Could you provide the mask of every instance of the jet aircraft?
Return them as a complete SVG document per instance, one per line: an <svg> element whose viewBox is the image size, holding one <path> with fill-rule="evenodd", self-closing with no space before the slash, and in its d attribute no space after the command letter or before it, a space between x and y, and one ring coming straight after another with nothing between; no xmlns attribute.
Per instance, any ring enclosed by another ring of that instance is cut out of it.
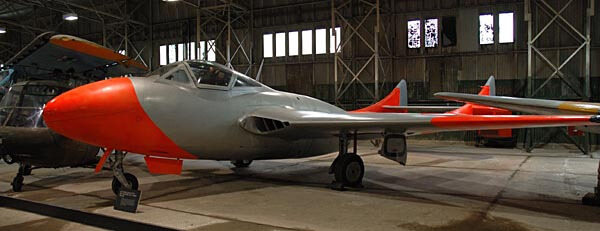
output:
<svg viewBox="0 0 600 231"><path fill-rule="evenodd" d="M427 133L447 131L579 125L592 125L600 122L599 116L496 115L428 114L404 113L350 113L330 104L307 96L274 90L222 65L204 61L183 61L164 66L151 73L146 77L114 78L85 85L66 92L51 100L44 108L43 117L49 128L67 137L90 144L107 148L96 168L99 172L107 157L114 151L112 192L118 193L123 188L138 189L138 182L135 176L123 171L124 152L143 154L150 173L181 173L183 159L232 160L238 166L247 166L253 160L311 157L338 151L338 155L331 165L329 173L335 176L331 188L360 187L364 173L364 163L356 153L356 140L382 138L381 154L391 159L398 156L400 162L406 153L406 136Z"/></svg>

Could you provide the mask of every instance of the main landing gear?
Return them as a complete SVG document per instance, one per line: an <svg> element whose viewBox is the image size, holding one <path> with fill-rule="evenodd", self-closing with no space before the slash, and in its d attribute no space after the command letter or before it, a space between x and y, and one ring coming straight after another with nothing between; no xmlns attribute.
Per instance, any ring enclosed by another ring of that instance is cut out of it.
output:
<svg viewBox="0 0 600 231"><path fill-rule="evenodd" d="M582 204L587 205L596 206L600 206L600 162L599 160L597 179L597 184L594 191L596 192L592 193L587 193L582 199Z"/></svg>
<svg viewBox="0 0 600 231"><path fill-rule="evenodd" d="M252 162L252 160L231 160L230 163L236 167L239 168L245 168L249 166Z"/></svg>
<svg viewBox="0 0 600 231"><path fill-rule="evenodd" d="M114 162L112 166L113 170L112 190L115 195L118 195L122 187L123 188L132 189L137 190L139 185L137 179L134 175L129 173L125 173L123 167L123 161L125 154L123 151L116 150L114 156Z"/></svg>
<svg viewBox="0 0 600 231"><path fill-rule="evenodd" d="M333 162L329 169L329 174L334 174L335 180L330 184L331 189L338 190L345 190L345 187L362 188L362 179L364 175L364 164L360 156L357 155L357 135L355 131L352 135L353 143L353 148L352 152L348 152L349 138L349 133L341 133L339 137L339 154Z"/></svg>
<svg viewBox="0 0 600 231"><path fill-rule="evenodd" d="M20 166L17 175L14 177L12 182L11 183L12 188L14 192L21 192L22 190L23 183L24 179L24 175L25 176L31 175L32 169L33 169L31 165L24 164L20 164Z"/></svg>

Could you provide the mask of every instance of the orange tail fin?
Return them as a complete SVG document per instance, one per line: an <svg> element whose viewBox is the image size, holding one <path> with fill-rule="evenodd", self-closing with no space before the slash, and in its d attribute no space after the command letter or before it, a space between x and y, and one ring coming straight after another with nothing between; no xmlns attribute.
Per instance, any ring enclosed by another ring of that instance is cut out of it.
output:
<svg viewBox="0 0 600 231"><path fill-rule="evenodd" d="M485 85L481 87L481 89L478 95L496 96L495 84L495 81L494 76L490 76ZM452 111L446 113L455 114L463 114L470 115L479 114L474 111L474 105L470 103L466 103L466 104L459 108Z"/></svg>
<svg viewBox="0 0 600 231"><path fill-rule="evenodd" d="M378 102L367 107L355 110L349 112L406 112L406 110L400 111L397 109L391 109L383 107L385 106L407 106L408 102L407 95L407 85L405 80L401 80L398 84L393 90L393 91L384 98Z"/></svg>

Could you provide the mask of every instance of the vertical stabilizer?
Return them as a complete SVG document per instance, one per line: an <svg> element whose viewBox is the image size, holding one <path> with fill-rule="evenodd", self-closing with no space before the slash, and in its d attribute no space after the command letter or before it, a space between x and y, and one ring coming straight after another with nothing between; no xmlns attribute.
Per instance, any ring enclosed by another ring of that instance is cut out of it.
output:
<svg viewBox="0 0 600 231"><path fill-rule="evenodd" d="M495 84L495 79L493 75L488 78L488 79L485 85L480 87L482 88L478 94L479 95L494 96L496 95ZM447 113L456 114L462 114L473 115L474 113L473 104L470 103L466 103L466 104L457 109L454 110Z"/></svg>
<svg viewBox="0 0 600 231"><path fill-rule="evenodd" d="M350 112L406 112L406 110L400 111L397 109L391 109L383 107L385 106L407 106L408 102L407 95L407 84L405 80L401 80L394 89L393 89L391 93L384 98L378 102L367 107L352 111Z"/></svg>
<svg viewBox="0 0 600 231"><path fill-rule="evenodd" d="M493 75L489 77L485 85L480 88L482 88L480 92L479 91L479 95L483 95L494 96L496 95L495 83L495 79Z"/></svg>
<svg viewBox="0 0 600 231"><path fill-rule="evenodd" d="M403 79L402 79L396 88L398 88L400 92L399 106L408 106L408 99L407 88L407 84L405 80Z"/></svg>

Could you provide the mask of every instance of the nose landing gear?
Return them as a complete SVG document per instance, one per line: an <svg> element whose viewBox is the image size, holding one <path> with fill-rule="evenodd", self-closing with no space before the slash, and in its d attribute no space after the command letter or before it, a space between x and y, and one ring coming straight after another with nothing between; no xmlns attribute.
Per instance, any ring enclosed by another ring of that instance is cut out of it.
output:
<svg viewBox="0 0 600 231"><path fill-rule="evenodd" d="M33 169L31 165L21 164L18 171L17 175L14 177L12 182L11 183L12 188L14 192L21 192L24 180L24 176L26 176L31 175L32 169Z"/></svg>
<svg viewBox="0 0 600 231"><path fill-rule="evenodd" d="M339 134L339 153L338 155L330 167L329 174L334 174L334 181L331 183L330 188L336 190L345 190L345 187L362 188L362 179L364 175L364 164L361 158L357 153L357 134L355 130L353 134L353 148L352 152L348 152L349 139L348 134L344 132Z"/></svg>
<svg viewBox="0 0 600 231"><path fill-rule="evenodd" d="M137 190L139 186L138 180L134 175L129 173L125 173L123 167L123 161L125 154L123 151L115 151L115 160L112 166L113 170L112 190L115 195L118 195L122 187L123 188L132 189Z"/></svg>

